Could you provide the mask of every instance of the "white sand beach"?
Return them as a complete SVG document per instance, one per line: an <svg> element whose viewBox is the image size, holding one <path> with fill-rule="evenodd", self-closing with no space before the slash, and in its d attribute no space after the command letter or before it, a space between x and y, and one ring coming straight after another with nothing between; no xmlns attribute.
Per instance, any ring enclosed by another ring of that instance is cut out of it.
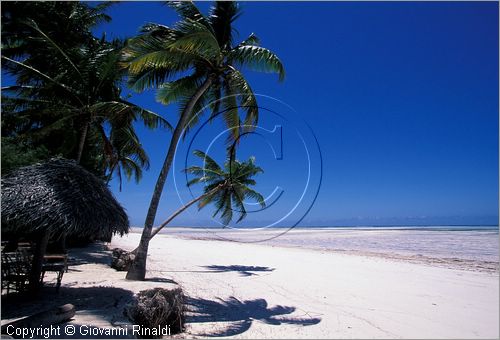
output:
<svg viewBox="0 0 500 340"><path fill-rule="evenodd" d="M77 306L77 313L71 324L107 328L125 322L122 309L133 294L148 288L181 286L188 296L189 312L186 332L179 337L200 337L227 336L244 338L499 338L499 272L489 272L452 269L379 257L372 257L315 250L208 240L188 240L168 235L158 235L150 244L147 281L142 282L126 281L124 272L117 272L109 267L109 252L95 247L91 253L87 248L71 252L77 261L64 276L61 292L57 295L47 287L42 300L46 306L71 302ZM116 237L109 246L132 250L138 243L141 234L132 233L122 238ZM4 323L32 310L40 310L34 303L18 303L15 312L2 310Z"/></svg>
<svg viewBox="0 0 500 340"><path fill-rule="evenodd" d="M178 339L232 338L270 339L500 339L499 136L499 0L493 1L203 1L37 1L1 1L1 77L0 199L1 293L0 338L47 339L157 338Z"/></svg>

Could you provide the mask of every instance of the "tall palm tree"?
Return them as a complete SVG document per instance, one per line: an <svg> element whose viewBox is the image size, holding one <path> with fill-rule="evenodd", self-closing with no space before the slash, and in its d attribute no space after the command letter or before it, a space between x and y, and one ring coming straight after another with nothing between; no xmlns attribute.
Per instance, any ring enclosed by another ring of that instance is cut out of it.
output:
<svg viewBox="0 0 500 340"><path fill-rule="evenodd" d="M169 5L180 15L181 20L173 27L157 24L149 24L143 27L142 34L130 40L124 50L123 60L128 69L130 86L138 92L150 88L158 88L157 100L164 104L180 103L180 116L170 141L165 159L153 192L139 246L140 250L127 275L127 279L141 280L145 278L147 250L159 202L176 149L181 136L197 123L200 115L208 105L214 117L221 111L224 120L231 131L231 140L235 141L243 130L248 130L258 122L258 107L253 91L240 70L242 66L257 71L277 73L280 80L284 80L285 72L280 59L268 49L258 46L260 40L253 34L238 44L234 44L233 23L241 14L236 2L217 1L207 16L203 15L191 1L169 2ZM246 114L242 124L238 107L242 109Z"/></svg>
<svg viewBox="0 0 500 340"><path fill-rule="evenodd" d="M93 5L81 2L34 2L12 1L1 5L2 29L2 55L22 62L45 74L62 77L62 73L54 72L55 64L61 59L59 50L40 38L39 29L56 42L60 49L73 58L80 48L94 42L95 38L91 31L96 25L112 20L105 12L111 3ZM2 144L11 145L10 149L2 147L2 158L7 161L2 163L2 172L10 170L55 156L74 157L76 153L70 145L76 145L76 137L68 124L63 128L55 129L41 138L31 138L31 134L23 133L32 130L38 130L54 121L55 114L42 109L49 102L56 101L62 96L57 91L45 102L40 100L36 109L34 100L30 102L32 116L27 115L26 101L7 99L2 92ZM36 81L38 85L45 80L34 77L34 73L2 59L2 70L14 76L16 85L31 85ZM93 167L86 158L83 165L97 174L102 173ZM36 26L29 24L35 22Z"/></svg>
<svg viewBox="0 0 500 340"><path fill-rule="evenodd" d="M136 178L140 177L140 167L148 165L148 158L135 134L133 122L139 119L143 121L147 127L154 128L160 125L170 127L166 120L152 112L139 107L127 101L121 97L120 83L125 71L118 65L118 61L122 45L119 41L107 42L103 39L90 40L83 46L77 46L72 51L71 56L56 42L38 27L38 23L29 20L25 24L38 34L38 40L45 42L45 49L57 51L47 62L51 67L42 71L30 65L31 57L22 62L2 55L2 58L17 77L18 84L1 89L7 94L3 99L3 110L22 122L16 126L18 136L27 136L32 140L48 138L54 133L66 135L62 143L58 140L58 146L62 144L62 153L71 153L79 164L84 154L84 147L89 138L94 141L89 146L101 145L101 150L91 150L94 157L99 153L103 157L97 157L101 167L110 169L112 174L117 164L115 157L121 147L120 152L127 151L128 176L135 172ZM124 133L132 137L127 141L126 148L115 143L120 138L109 138L104 127L109 127L111 136ZM133 160L135 165L130 165Z"/></svg>
<svg viewBox="0 0 500 340"><path fill-rule="evenodd" d="M241 162L231 157L221 168L217 162L200 150L192 152L204 161L203 166L193 166L184 170L195 177L188 182L188 186L195 184L201 183L205 184L203 194L190 201L177 210L155 230L151 233L151 238L157 234L177 216L194 204L198 202L198 208L201 209L210 204L214 204L216 209L212 216L215 217L219 215L223 224L227 226L233 218L233 212L237 212L239 216L236 223L244 219L248 215L243 203L248 199L253 200L265 208L265 201L263 196L250 187L256 184L253 177L264 171L261 168L255 165L255 157L250 157L248 161Z"/></svg>
<svg viewBox="0 0 500 340"><path fill-rule="evenodd" d="M115 173L118 177L121 190L122 172L129 178L133 177L138 181L142 175L142 169L149 167L149 159L135 133L134 122L141 119L148 128L154 128L160 125L171 127L164 119L154 113L136 106L122 97L121 91L125 70L118 64L124 42L118 40L107 41L104 35L100 40L92 35L92 28L100 22L112 19L103 12L111 3L92 6L85 3L52 2L14 2L2 7L2 68L14 76L17 84L2 89L2 134L15 141L20 141L32 150L49 151L40 156L32 155L30 161L57 156L72 158L97 175L110 180ZM65 234L60 239L64 249Z"/></svg>

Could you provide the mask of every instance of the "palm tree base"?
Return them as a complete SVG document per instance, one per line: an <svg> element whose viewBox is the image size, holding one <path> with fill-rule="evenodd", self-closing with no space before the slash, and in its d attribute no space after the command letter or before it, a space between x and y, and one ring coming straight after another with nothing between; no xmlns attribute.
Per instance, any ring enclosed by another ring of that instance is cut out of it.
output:
<svg viewBox="0 0 500 340"><path fill-rule="evenodd" d="M126 278L128 280L140 281L144 281L145 279L145 270L141 270L140 268L137 268L141 266L134 266L134 262L131 267L127 273Z"/></svg>
<svg viewBox="0 0 500 340"><path fill-rule="evenodd" d="M138 252L127 273L126 278L128 280L143 281L145 280L146 270L146 256L141 256L141 252ZM146 252L147 254L147 249Z"/></svg>

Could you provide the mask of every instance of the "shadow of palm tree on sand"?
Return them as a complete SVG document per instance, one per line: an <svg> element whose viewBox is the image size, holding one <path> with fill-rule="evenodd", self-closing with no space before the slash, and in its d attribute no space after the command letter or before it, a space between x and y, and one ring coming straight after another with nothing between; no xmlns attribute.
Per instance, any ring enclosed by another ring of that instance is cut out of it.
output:
<svg viewBox="0 0 500 340"><path fill-rule="evenodd" d="M270 272L274 271L274 268L265 267L261 266L254 266L234 265L230 265L226 266L220 265L211 265L202 267L214 272L238 272L242 276L248 276L259 275L255 272Z"/></svg>
<svg viewBox="0 0 500 340"><path fill-rule="evenodd" d="M322 319L315 317L295 317L288 315L296 311L296 307L278 305L270 307L265 299L258 299L241 301L234 297L230 297L226 300L222 299L210 300L198 298L188 298L187 302L190 312L187 318L187 323L228 323L227 327L215 331L211 333L197 334L194 335L211 337L222 336L232 336L244 333L248 330L255 320L271 325L276 325L289 324L301 326L308 326L318 324Z"/></svg>

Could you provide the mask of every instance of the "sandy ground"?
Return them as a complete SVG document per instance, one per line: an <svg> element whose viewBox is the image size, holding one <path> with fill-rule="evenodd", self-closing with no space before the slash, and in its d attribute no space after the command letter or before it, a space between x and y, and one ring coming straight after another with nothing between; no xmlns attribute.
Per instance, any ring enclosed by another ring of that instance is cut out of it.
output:
<svg viewBox="0 0 500 340"><path fill-rule="evenodd" d="M182 286L189 297L189 312L186 332L183 337L199 337L228 336L244 338L499 338L499 275L495 273L456 270L381 258L351 255L320 251L231 242L181 239L166 235L158 235L150 244L147 281L141 282L126 281L124 272L117 272L109 267L109 252L97 246L72 252L73 262L69 272L64 275L61 291L57 295L50 286L45 288L43 296L35 302L23 301L16 297L2 298L2 324L45 308L69 302L77 306L77 314L71 324L105 328L127 323L122 310L134 293L147 288ZM132 250L138 243L140 234L133 233L122 238L115 238L110 246Z"/></svg>
<svg viewBox="0 0 500 340"><path fill-rule="evenodd" d="M184 228L169 227L161 231L165 234L185 239L212 240L231 240L241 242L257 242L272 246L333 251L373 257L375 256L408 262L428 264L449 268L498 273L499 269L499 236L498 229L469 230L463 227L449 231L449 227L431 227L415 229L389 227L355 228L294 228L289 230L282 228L267 228L256 231L251 229L209 228ZM132 228L137 232L142 232L141 228Z"/></svg>

